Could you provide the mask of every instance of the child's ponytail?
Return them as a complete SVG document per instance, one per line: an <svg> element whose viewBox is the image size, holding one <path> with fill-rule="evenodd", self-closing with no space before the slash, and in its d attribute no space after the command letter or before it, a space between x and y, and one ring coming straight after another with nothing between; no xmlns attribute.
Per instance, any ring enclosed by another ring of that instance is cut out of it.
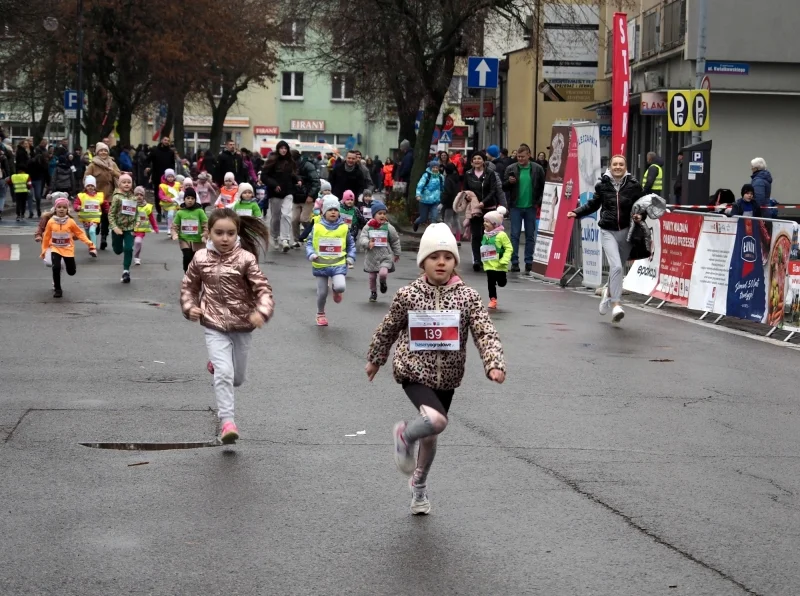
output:
<svg viewBox="0 0 800 596"><path fill-rule="evenodd" d="M269 239L269 231L265 224L258 218L247 216L240 216L233 210L229 208L221 208L213 210L208 219L208 229L211 230L216 222L222 219L229 219L233 221L237 228L241 247L245 250L253 254L259 259L262 253L266 256Z"/></svg>

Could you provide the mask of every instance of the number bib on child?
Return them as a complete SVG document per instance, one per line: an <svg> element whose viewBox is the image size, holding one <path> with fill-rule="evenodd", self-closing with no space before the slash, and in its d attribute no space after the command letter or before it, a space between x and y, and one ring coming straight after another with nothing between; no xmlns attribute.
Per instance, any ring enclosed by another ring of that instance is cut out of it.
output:
<svg viewBox="0 0 800 596"><path fill-rule="evenodd" d="M495 245L489 244L480 246L481 261L484 262L495 260L497 259L497 250Z"/></svg>
<svg viewBox="0 0 800 596"><path fill-rule="evenodd" d="M137 208L137 204L136 200L122 200L121 203L120 214L123 215L132 216L136 215Z"/></svg>
<svg viewBox="0 0 800 596"><path fill-rule="evenodd" d="M252 210L250 209L245 209L237 208L236 211L237 215L242 216L252 216Z"/></svg>
<svg viewBox="0 0 800 596"><path fill-rule="evenodd" d="M428 350L443 351L455 351L460 349L460 311L443 311L432 310L428 311L408 311L409 335L409 350L414 351L424 351Z"/></svg>
<svg viewBox="0 0 800 596"><path fill-rule="evenodd" d="M199 227L199 220L194 219L190 220L181 219L181 233L188 235L194 235L198 233Z"/></svg>
<svg viewBox="0 0 800 596"><path fill-rule="evenodd" d="M353 220L353 216L342 212L341 217L343 221L343 222L349 226L351 225Z"/></svg>
<svg viewBox="0 0 800 596"><path fill-rule="evenodd" d="M325 256L341 256L343 247L341 238L326 238L324 237L319 239L318 243L319 245L319 252Z"/></svg>
<svg viewBox="0 0 800 596"><path fill-rule="evenodd" d="M364 217L368 219L371 218L371 207L366 206L362 206L362 213Z"/></svg>
<svg viewBox="0 0 800 596"><path fill-rule="evenodd" d="M388 246L388 231L384 230L369 230L368 235L370 240L374 240L374 247L384 247Z"/></svg>
<svg viewBox="0 0 800 596"><path fill-rule="evenodd" d="M56 248L65 248L70 247L71 233L67 232L53 232L51 236L51 245Z"/></svg>
<svg viewBox="0 0 800 596"><path fill-rule="evenodd" d="M101 209L99 201L85 201L82 206L82 210L86 213L99 213Z"/></svg>

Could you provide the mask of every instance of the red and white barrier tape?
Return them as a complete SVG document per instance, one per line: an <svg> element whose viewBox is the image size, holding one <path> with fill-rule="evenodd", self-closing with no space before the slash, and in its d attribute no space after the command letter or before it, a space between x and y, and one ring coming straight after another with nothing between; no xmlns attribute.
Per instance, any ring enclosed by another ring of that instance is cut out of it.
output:
<svg viewBox="0 0 800 596"><path fill-rule="evenodd" d="M686 205L668 204L667 207L671 209L716 209L724 207L730 207L730 204L722 205ZM776 206L765 207L768 209L800 209L800 205L778 205Z"/></svg>

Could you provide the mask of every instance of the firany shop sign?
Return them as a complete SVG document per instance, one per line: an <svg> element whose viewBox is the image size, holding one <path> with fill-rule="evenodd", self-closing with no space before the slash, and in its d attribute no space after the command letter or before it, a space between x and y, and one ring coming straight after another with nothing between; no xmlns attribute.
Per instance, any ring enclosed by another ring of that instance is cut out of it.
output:
<svg viewBox="0 0 800 596"><path fill-rule="evenodd" d="M325 120L290 120L290 130L295 131L301 131L324 132L325 128Z"/></svg>

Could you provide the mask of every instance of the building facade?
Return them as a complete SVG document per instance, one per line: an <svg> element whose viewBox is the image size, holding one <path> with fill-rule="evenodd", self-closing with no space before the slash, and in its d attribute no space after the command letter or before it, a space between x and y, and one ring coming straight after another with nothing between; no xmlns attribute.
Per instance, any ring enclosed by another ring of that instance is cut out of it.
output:
<svg viewBox="0 0 800 596"><path fill-rule="evenodd" d="M764 158L774 178L772 196L785 203L799 203L793 196L795 156L800 126L800 40L797 35L800 13L796 0L767 0L757 3L750 0L705 0L707 7L706 47L706 73L710 87L709 131L701 133L703 141L712 141L711 162L711 191L728 187L738 196L742 185L750 181L750 162L755 156ZM632 76L630 134L628 150L631 170L640 177L646 167L645 154L654 150L665 160L665 189L671 189L677 173L677 152L691 143L691 132L669 132L666 100L668 90L694 89L698 38L698 12L700 0L641 0L640 9L629 15L629 38ZM607 48L604 74L610 81L611 55ZM610 24L615 5L609 1L604 22ZM605 103L592 107L608 113L609 105Z"/></svg>

